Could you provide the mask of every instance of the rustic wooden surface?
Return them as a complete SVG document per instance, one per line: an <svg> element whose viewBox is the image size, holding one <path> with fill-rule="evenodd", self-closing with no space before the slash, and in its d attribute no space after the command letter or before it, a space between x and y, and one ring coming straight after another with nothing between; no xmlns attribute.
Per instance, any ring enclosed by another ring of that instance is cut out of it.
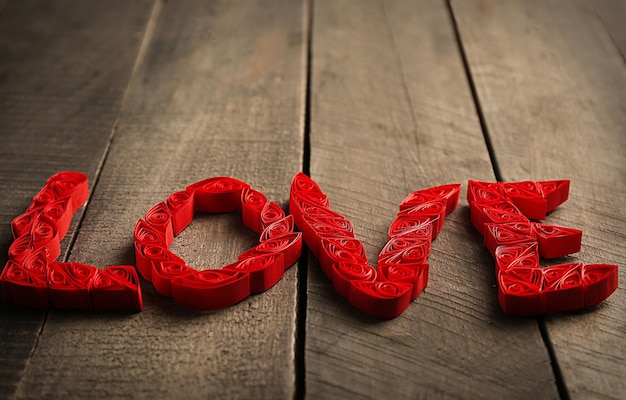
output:
<svg viewBox="0 0 626 400"><path fill-rule="evenodd" d="M626 257L626 213L622 207L626 196L626 66L613 38L615 30L608 30L589 2L542 1L498 3L485 8L479 3L457 1L453 3L499 167L503 180L542 179L558 176L571 180L570 200L548 218L551 223L583 229L583 250L570 259L586 263L621 263ZM545 323L567 390L572 398L621 398L626 390L626 365L624 308L626 293L621 287L610 299L592 311L550 316ZM620 282L626 281L626 269L620 269ZM510 52L511 46L524 51ZM497 64L487 60L499 60Z"/></svg>
<svg viewBox="0 0 626 400"><path fill-rule="evenodd" d="M12 1L0 6L0 187L3 194L1 200L0 261L4 266L11 241L10 220L23 212L48 177L59 170L78 170L87 173L93 182L101 170L106 152L134 66L152 6L149 1L126 4L121 0L109 5L99 2L63 1L44 3L33 1ZM0 310L0 397L11 397L24 375L46 319L46 313L3 306ZM80 210L74 219L72 229L63 244L66 251L84 210Z"/></svg>
<svg viewBox="0 0 626 400"><path fill-rule="evenodd" d="M350 218L374 265L399 202L412 190L449 182L566 178L572 181L570 200L549 216L548 222L584 229L583 250L565 261L619 264L624 283L626 172L626 2L622 0L576 1L473 0L429 1L290 0L217 2L194 0L171 1L109 2L69 0L45 2L0 0L0 265L6 263L11 219L22 212L49 175L61 170L79 170L89 174L92 199L76 216L61 257L95 265L134 264L131 229L148 208L190 183L214 175L228 175L244 180L285 207L292 174L305 170L328 192L333 209ZM145 307L142 313L38 312L0 304L0 398L524 398L620 398L626 390L624 289L593 309L541 318L512 318L500 312L491 259L471 225L464 198L433 245L429 287L399 318L383 322L364 316L336 294L314 257L305 258L269 291L217 312L201 313L179 307L142 280ZM171 247L197 269L218 268L258 240L232 215L198 216Z"/></svg>

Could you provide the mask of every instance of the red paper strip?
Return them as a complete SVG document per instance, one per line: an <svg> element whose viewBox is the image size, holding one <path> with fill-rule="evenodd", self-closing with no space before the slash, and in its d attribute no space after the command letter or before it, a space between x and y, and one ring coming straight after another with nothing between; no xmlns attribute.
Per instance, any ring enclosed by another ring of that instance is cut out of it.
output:
<svg viewBox="0 0 626 400"><path fill-rule="evenodd" d="M540 268L539 257L554 258L578 252L581 248L582 231L540 223L530 222L529 218L542 219L568 198L569 181L561 180L533 182L529 181L509 183L470 181L468 185L467 199L470 205L472 223L484 236L484 243L494 257L499 291L498 295L500 306L505 313L513 315L533 315L576 310L595 305L606 299L616 290L618 281L617 265L598 265L566 264Z"/></svg>
<svg viewBox="0 0 626 400"><path fill-rule="evenodd" d="M408 195L400 205L397 217L390 226L387 243L379 255L378 270L369 266L363 245L354 235L352 224L342 216L331 210L328 198L314 181L302 173L294 175L291 186L289 209L297 226L303 233L304 240L314 255L318 256L321 269L331 281L336 291L358 309L374 317L386 319L397 317L406 309L411 301L415 300L427 285L429 268L426 261L430 252L431 242L441 230L444 219L459 203L460 184L443 185L414 192Z"/></svg>
<svg viewBox="0 0 626 400"><path fill-rule="evenodd" d="M14 240L9 249L9 261L5 267L0 278L2 284L5 302L31 308L46 309L50 306L61 309L102 310L125 310L140 311L142 307L141 294L134 267L107 267L102 273L92 266L76 263L52 262L61 254L60 242L69 230L73 213L84 204L88 197L88 183L86 175L76 172L60 172L49 178L44 186L34 197L26 212L13 220L11 224ZM153 236L159 240L164 241L159 235L139 229L136 234L146 240ZM111 285L104 285L105 281L112 281ZM122 289L114 289L121 285Z"/></svg>
<svg viewBox="0 0 626 400"><path fill-rule="evenodd" d="M284 271L297 261L301 254L302 234L294 232L293 216L286 217L282 208L276 203L268 201L265 195L251 188L248 184L229 177L214 177L189 185L185 191L171 194L165 203L159 203L148 212L145 219L138 220L135 229L135 249L137 269L143 278L152 282L159 293L171 297L177 304L201 310L211 310L236 304L252 294L260 293L272 287L282 278ZM241 210L243 225L260 234L259 244L239 256L237 261L215 270L198 271L188 266L182 259L171 252L168 248L172 241L191 221L195 212L222 213Z"/></svg>

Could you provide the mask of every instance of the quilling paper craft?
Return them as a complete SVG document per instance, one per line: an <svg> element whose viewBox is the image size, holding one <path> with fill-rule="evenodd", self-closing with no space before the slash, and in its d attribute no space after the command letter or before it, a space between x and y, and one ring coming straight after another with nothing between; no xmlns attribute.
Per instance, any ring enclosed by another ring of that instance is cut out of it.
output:
<svg viewBox="0 0 626 400"><path fill-rule="evenodd" d="M314 181L301 172L293 177L290 192L289 215L276 203L244 182L228 177L214 177L192 184L152 207L136 224L134 234L136 267L142 277L153 284L158 292L181 305L202 310L210 310L236 304L252 294L262 293L276 284L300 256L303 238L336 291L355 307L369 315L384 319L397 318L428 285L430 245L442 229L444 220L458 205L461 184L448 184L412 192L400 203L398 214L389 226L388 241L379 254L377 268L369 267L363 244L355 237L352 223L330 208L329 199ZM617 265L570 263L540 268L540 257L553 259L581 251L582 231L538 222L568 199L569 181L484 182L469 180L467 195L473 225L484 237L484 244L495 259L499 303L506 314L533 315L575 310L596 305L610 296L618 286L618 269ZM101 311L118 310L140 311L144 307L136 268L128 265L111 266L101 269L76 262L55 262L61 253L60 242L69 230L73 214L88 198L87 176L77 172L61 172L50 177L24 213L13 220L11 226L14 240L9 249L9 259L0 276L4 302L37 309L57 308ZM168 249L174 238L189 225L196 213L224 213L240 211L243 224L260 235L258 244L240 255L237 260L219 269L196 270Z"/></svg>

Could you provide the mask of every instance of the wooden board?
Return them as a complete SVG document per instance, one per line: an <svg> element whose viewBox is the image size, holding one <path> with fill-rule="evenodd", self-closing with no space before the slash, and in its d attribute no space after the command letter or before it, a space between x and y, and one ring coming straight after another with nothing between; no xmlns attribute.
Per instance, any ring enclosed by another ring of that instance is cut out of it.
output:
<svg viewBox="0 0 626 400"><path fill-rule="evenodd" d="M335 1L315 3L312 58L311 175L329 196L332 208L352 221L357 235L363 242L373 265L387 237L387 229L402 199L411 191L449 182L466 183L467 179L495 180L446 5L442 2L391 2ZM329 280L321 273L316 259L309 260L306 354L306 395L313 398L553 398L558 396L547 352L534 319L509 318L501 313L497 304L493 262L483 247L480 235L471 228L467 203L463 199L457 210L446 220L443 231L433 244L429 284L425 292L398 318L386 322L366 317L334 292Z"/></svg>
<svg viewBox="0 0 626 400"><path fill-rule="evenodd" d="M619 49L623 59L626 61L626 27L624 23L626 19L626 1L622 0L600 0L585 5L588 7L594 6L597 13L611 39Z"/></svg>
<svg viewBox="0 0 626 400"><path fill-rule="evenodd" d="M570 200L547 218L550 223L583 229L583 251L560 262L607 263L620 265L620 281L625 282L626 239L624 203L626 196L626 70L622 56L598 15L583 1L522 1L501 2L456 1L453 5L500 170L504 180L545 179L571 179ZM621 398L626 390L626 353L624 349L624 312L626 293L621 287L599 307L582 312L551 316L545 322L568 395L576 399L601 398Z"/></svg>
<svg viewBox="0 0 626 400"><path fill-rule="evenodd" d="M305 71L305 9L301 3L281 0L228 2L184 1L164 2L142 69L134 81L108 155L70 259L100 266L134 263L132 231L135 223L151 206L193 182L216 175L229 175L247 182L273 200L286 205L291 176L302 169ZM295 390L296 270L294 266L276 286L261 295L253 296L232 307L214 312L197 312L187 309L156 293L151 284L142 281L145 304L142 314L91 314L51 312L17 393L18 397L219 398L290 398ZM198 269L217 268L236 259L237 254L252 246L258 238L244 228L237 214L197 218L176 240L172 249Z"/></svg>
<svg viewBox="0 0 626 400"><path fill-rule="evenodd" d="M86 172L93 181L104 158L128 82L132 72L151 8L150 1L132 2L119 1L103 3L98 1L68 0L51 2L23 1L0 2L0 161L0 269L6 264L8 247L12 241L9 221L25 211L34 195L40 190L49 176L60 170L77 170ZM42 328L46 313L1 304L0 312L0 397L12 397ZM66 251L80 219L81 209L62 247Z"/></svg>

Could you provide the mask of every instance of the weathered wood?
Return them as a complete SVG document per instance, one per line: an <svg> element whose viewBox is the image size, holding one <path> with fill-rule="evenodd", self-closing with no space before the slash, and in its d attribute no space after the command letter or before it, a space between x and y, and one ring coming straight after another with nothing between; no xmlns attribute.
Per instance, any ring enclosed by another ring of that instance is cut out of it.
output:
<svg viewBox="0 0 626 400"><path fill-rule="evenodd" d="M626 24L623 22L626 21L626 1L622 0L599 0L587 4L588 7L595 6L595 10L602 21L604 26L611 38L611 39L620 50L622 57L626 63Z"/></svg>
<svg viewBox="0 0 626 400"><path fill-rule="evenodd" d="M583 229L583 251L565 260L570 262L619 264L621 283L625 281L626 239L624 203L626 196L626 70L623 58L595 12L591 11L587 2L553 1L458 1L453 4L501 174L505 180L571 178L570 200L547 219L551 223ZM626 354L624 350L624 312L626 292L621 287L607 301L593 309L583 312L552 316L547 319L547 329L569 395L573 398L621 398L626 390Z"/></svg>
<svg viewBox="0 0 626 400"><path fill-rule="evenodd" d="M134 263L132 231L135 223L150 207L186 185L211 176L228 175L246 181L273 200L285 205L291 176L302 169L305 71L305 12L303 3L282 0L226 2L186 1L165 2L144 63L131 88L111 148L70 258L99 266ZM197 312L187 309L156 293L151 284L141 281L146 305L142 314L94 314L51 312L18 391L18 397L163 398L291 398L295 391L296 270L293 266L276 286L263 294L249 298L235 306L214 312ZM176 240L172 249L198 269L215 268L230 262L258 239L242 227L238 214L197 218Z"/></svg>
<svg viewBox="0 0 626 400"><path fill-rule="evenodd" d="M311 175L329 195L332 208L354 222L357 237L363 241L372 265L386 240L387 230L401 200L411 191L448 182L464 182L468 179L495 179L445 2L319 1L315 3L313 39L311 141ZM493 262L483 248L481 237L471 227L467 203L463 199L458 208L447 220L430 256L431 269L428 288L399 318L383 322L366 317L336 294L313 258L309 264L306 351L306 394L311 398L553 398L558 396L548 357L535 320L510 318L502 314L497 304Z"/></svg>
<svg viewBox="0 0 626 400"><path fill-rule="evenodd" d="M52 2L22 1L0 2L0 166L0 270L7 261L7 251L12 239L9 221L24 211L50 175L61 170L78 170L87 173L91 179L95 178L106 151L128 81L131 75L151 5L149 1L128 3L124 1L109 2L70 0ZM0 312L0 398L10 397L14 393L41 330L45 313L1 304ZM67 237L72 237L81 216L77 216ZM61 244L66 250L70 242L69 238Z"/></svg>

